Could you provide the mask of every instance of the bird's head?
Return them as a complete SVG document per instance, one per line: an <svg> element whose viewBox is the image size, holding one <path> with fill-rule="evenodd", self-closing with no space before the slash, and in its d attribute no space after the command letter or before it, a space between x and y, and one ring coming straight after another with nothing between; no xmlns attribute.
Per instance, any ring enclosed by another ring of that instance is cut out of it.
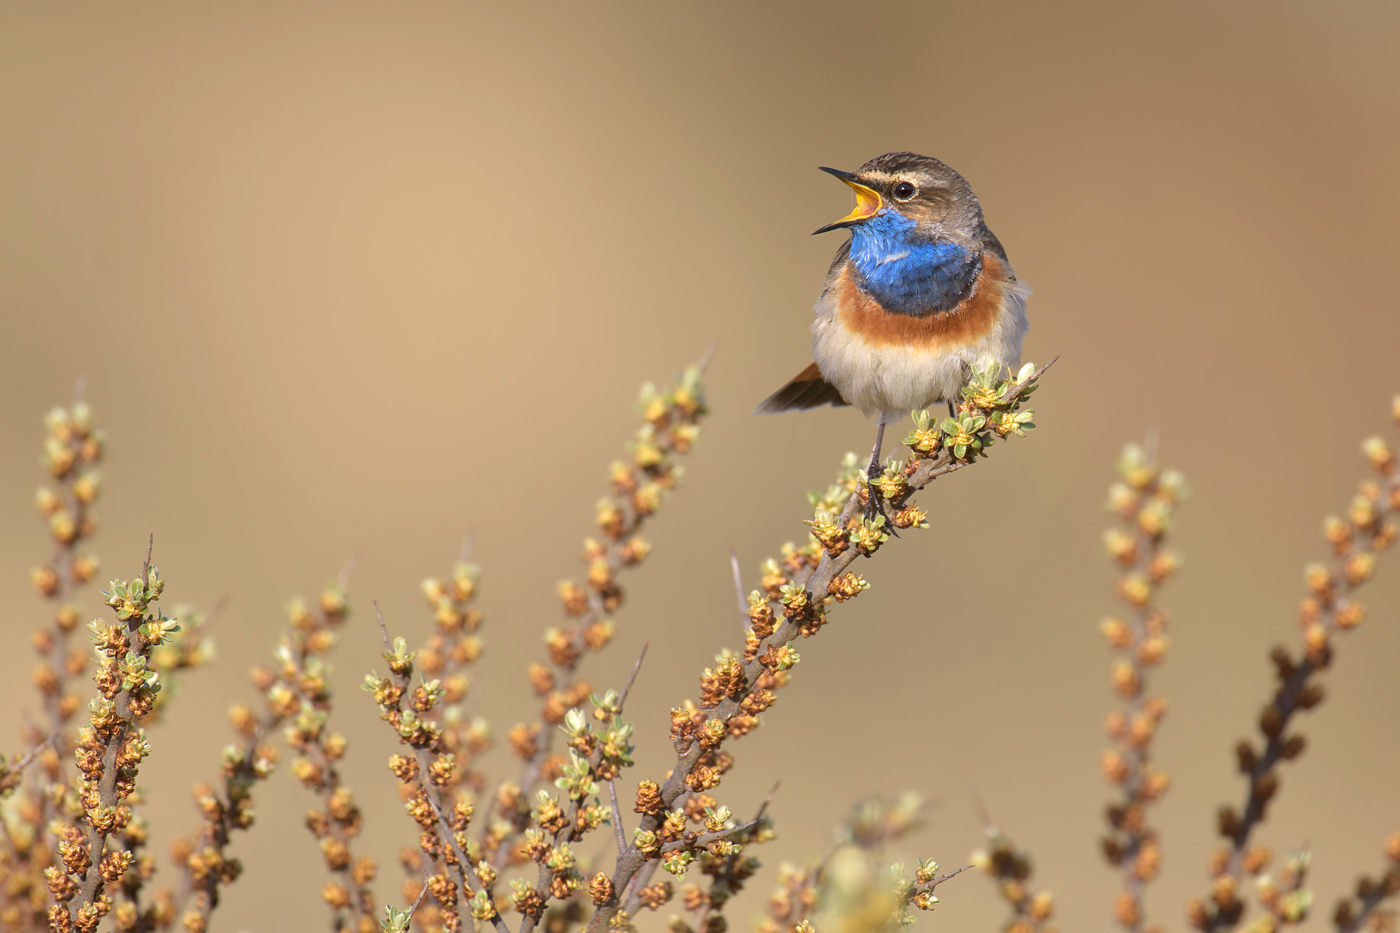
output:
<svg viewBox="0 0 1400 933"><path fill-rule="evenodd" d="M972 241L978 239L984 229L980 205L970 186L961 175L937 159L908 152L893 152L872 159L853 173L826 167L820 169L839 178L856 192L857 204L850 214L815 231L821 233L840 228L852 228L858 236L862 227L900 227L930 238Z"/></svg>

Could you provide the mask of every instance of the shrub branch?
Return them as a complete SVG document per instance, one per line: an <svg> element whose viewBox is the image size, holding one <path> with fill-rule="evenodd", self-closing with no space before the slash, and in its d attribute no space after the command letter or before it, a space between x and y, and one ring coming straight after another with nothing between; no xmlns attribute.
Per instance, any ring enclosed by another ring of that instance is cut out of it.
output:
<svg viewBox="0 0 1400 933"><path fill-rule="evenodd" d="M1303 634L1303 648L1297 656L1281 645L1271 651L1278 686L1257 722L1263 747L1242 739L1236 749L1238 768L1247 780L1242 806L1220 808L1216 826L1225 843L1211 858L1212 889L1209 899L1194 899L1188 906L1188 918L1194 928L1212 933L1237 926L1246 910L1241 891L1244 875L1258 875L1269 864L1269 851L1251 844L1255 829L1263 822L1280 786L1278 766L1303 754L1305 738L1293 728L1297 715L1320 704L1326 695L1316 678L1330 666L1334 656L1333 638L1355 628L1364 620L1364 608L1352 595L1373 576L1379 553L1392 545L1400 534L1400 478L1397 474L1395 453L1380 437L1370 438L1362 445L1374 477L1362 483L1345 517L1328 517L1323 530L1334 551L1331 565L1312 564L1304 572L1308 594L1302 602L1298 620ZM1281 922L1298 923L1306 914L1306 906L1296 901L1283 914L1277 905L1265 905ZM1398 398L1392 415L1400 426L1400 402Z"/></svg>
<svg viewBox="0 0 1400 933"><path fill-rule="evenodd" d="M798 658L788 644L800 635L812 635L824 624L827 601L849 599L867 586L860 577L839 578L859 556L870 556L889 540L889 526L906 528L921 525L926 516L909 504L909 496L936 480L976 461L996 437L1021 432L1034 424L1018 410L1046 368L1025 367L1015 379L1001 381L999 366L992 366L964 390L958 415L935 428L927 412L915 418L915 430L906 441L914 454L904 463L892 462L878 482L880 515L870 520L858 516L871 497L867 484L857 487L855 495L846 495L837 519L821 509L812 522L816 563L804 560L790 577L771 587L767 599L757 592L750 598L751 617L756 617L744 659L728 658L702 680L702 712L673 711L673 741L677 757L671 773L659 789L659 804L642 815L638 841L656 836L682 794L704 792L718 783L720 769L711 765L698 777L695 769L705 755L712 758L739 716L745 732L756 723L745 702L775 683L775 675L789 670ZM613 895L600 903L588 927L589 933L605 930L620 906L619 895L656 852L636 842L619 855L611 880ZM783 616L779 622L769 604L777 597Z"/></svg>

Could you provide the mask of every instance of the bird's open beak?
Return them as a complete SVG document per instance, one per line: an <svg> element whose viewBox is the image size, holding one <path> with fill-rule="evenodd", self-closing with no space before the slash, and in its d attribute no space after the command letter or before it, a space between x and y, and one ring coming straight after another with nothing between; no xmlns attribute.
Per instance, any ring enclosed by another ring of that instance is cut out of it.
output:
<svg viewBox="0 0 1400 933"><path fill-rule="evenodd" d="M852 173L828 167L820 167L820 170L834 175L856 191L857 201L854 211L839 220L821 227L815 231L813 235L836 229L848 227L866 220L873 216L884 207L883 202L879 193L856 180L856 176Z"/></svg>

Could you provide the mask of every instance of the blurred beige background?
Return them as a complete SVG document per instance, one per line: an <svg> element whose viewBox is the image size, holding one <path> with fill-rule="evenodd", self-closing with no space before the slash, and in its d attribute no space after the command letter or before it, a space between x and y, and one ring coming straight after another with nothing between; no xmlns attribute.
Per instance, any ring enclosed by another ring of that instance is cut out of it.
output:
<svg viewBox="0 0 1400 933"><path fill-rule="evenodd" d="M727 550L736 547L747 571L803 529L804 490L824 485L842 451L867 448L868 428L849 410L754 420L753 403L807 362L809 308L838 239L807 234L848 209L850 194L814 166L851 167L892 148L935 154L968 176L1033 296L1027 358L1063 357L1037 398L1041 431L923 496L936 522L863 568L875 586L803 650L800 674L759 733L741 743L722 799L743 814L781 777L774 809L782 835L763 860L816 856L851 799L918 787L938 802L912 853L958 865L981 840L973 792L1037 859L1039 881L1057 892L1065 929L1102 926L1114 880L1096 853L1105 791L1097 772L1109 661L1096 624L1114 605L1100 542L1111 463L1122 443L1157 428L1164 460L1186 471L1194 491L1176 536L1187 568L1167 594L1175 648L1158 681L1173 704L1158 751L1176 786L1158 810L1167 864L1148 906L1168 927L1181 927L1184 898L1201 892L1215 806L1241 797L1229 748L1252 723L1269 683L1266 648L1294 635L1302 565L1325 554L1319 522L1350 499L1365 435L1384 429L1400 376L1393 259L1400 244L1400 8L1384 2L847 4L52 4L7 3L0 5L0 595L6 607L5 708L30 705L28 631L43 612L26 576L49 548L32 506L44 410L67 399L78 373L111 440L99 541L103 578L135 571L151 531L171 602L231 598L217 665L189 682L145 769L161 848L195 823L187 787L216 771L227 703L249 697L244 671L273 646L290 595L312 592L353 554L357 606L377 597L397 630L425 632L418 580L446 570L471 526L485 570L488 657L477 672L482 708L502 733L519 717L540 630L558 620L554 582L571 573L608 465L633 427L636 385L668 378L715 341L711 420L684 483L654 527L652 565L632 578L617 645L586 670L595 685L619 684L644 639L653 645L635 695L642 778L664 768L666 715L720 645L738 646ZM1311 750L1290 769L1263 841L1314 847L1318 928L1355 872L1376 865L1383 834L1399 826L1400 568L1383 565L1368 624L1341 644L1328 702L1304 724ZM323 923L320 859L299 821L309 799L284 772L258 796L260 830L236 843L249 870L227 897L221 929L295 930ZM338 653L339 725L352 736L348 781L374 809L363 846L386 861L412 836L383 763L393 744L356 682L376 660L378 637L362 611ZM969 875L945 889L940 929L994 929L1003 913L986 881ZM742 926L763 909L767 877L730 914ZM377 890L396 896L396 867Z"/></svg>

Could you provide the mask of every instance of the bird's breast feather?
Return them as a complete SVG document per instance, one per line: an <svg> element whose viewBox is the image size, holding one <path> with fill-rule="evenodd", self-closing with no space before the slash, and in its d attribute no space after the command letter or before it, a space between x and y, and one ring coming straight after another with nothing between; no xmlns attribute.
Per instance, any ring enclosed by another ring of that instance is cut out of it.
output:
<svg viewBox="0 0 1400 933"><path fill-rule="evenodd" d="M934 352L957 349L980 341L990 333L1005 310L1008 290L1013 285L1005 264L989 252L983 254L982 267L970 294L953 308L919 315L895 313L885 310L875 298L860 288L849 262L836 276L832 286L837 324L869 345L919 348Z"/></svg>

